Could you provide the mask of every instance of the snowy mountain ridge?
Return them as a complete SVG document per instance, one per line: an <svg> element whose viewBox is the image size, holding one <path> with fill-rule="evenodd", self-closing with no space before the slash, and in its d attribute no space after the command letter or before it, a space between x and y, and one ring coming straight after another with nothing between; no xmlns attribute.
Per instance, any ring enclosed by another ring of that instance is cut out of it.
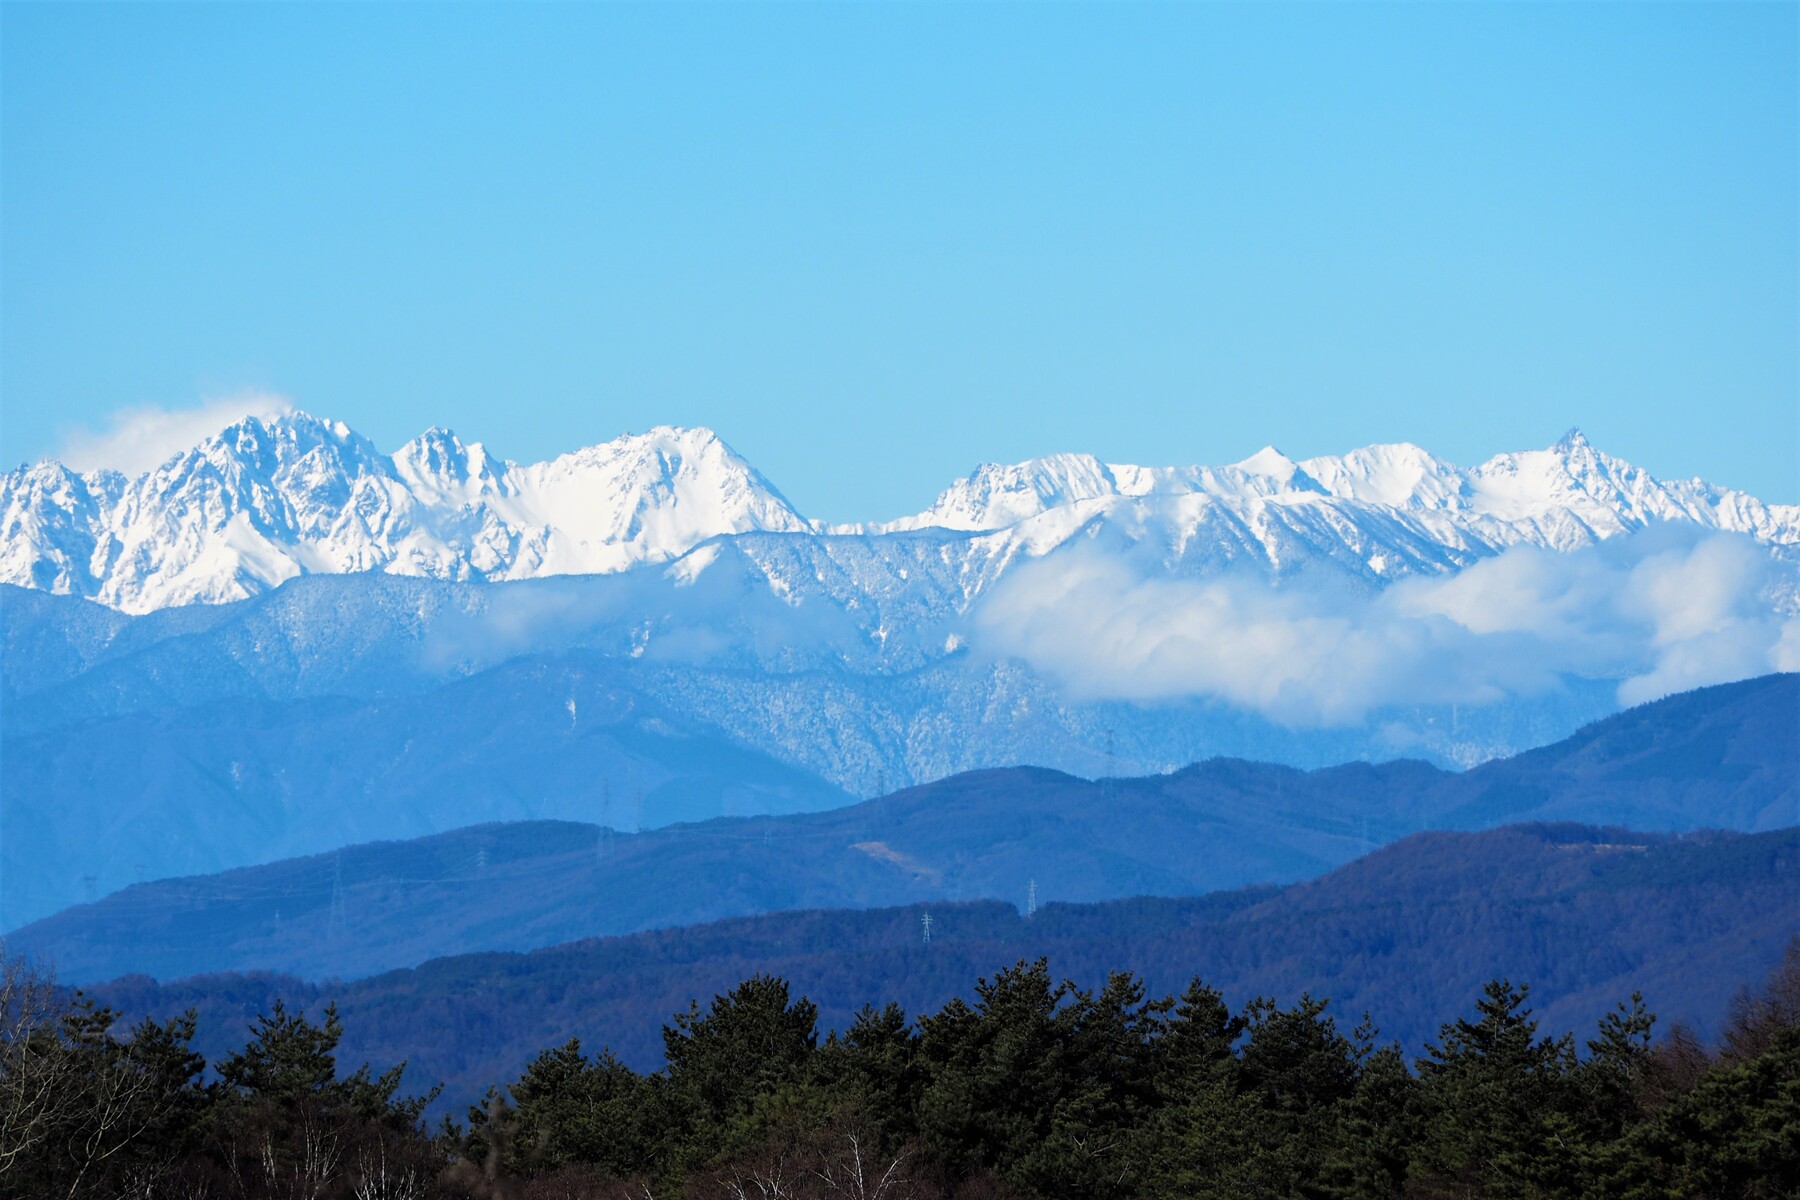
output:
<svg viewBox="0 0 1800 1200"><path fill-rule="evenodd" d="M145 862L158 874L190 873L496 819L602 819L612 798L632 798L634 827L751 811L801 811L975 769L1027 762L1086 776L1159 772L1219 756L1313 766L1405 756L1461 768L1548 742L1626 704L1696 686L1800 668L1800 511L1694 481L1666 483L1571 436L1464 470L1406 444L1296 461L1269 449L1231 466L1140 468L1073 454L975 470L919 515L879 526L831 527L808 519L710 430L657 428L536 464L517 464L435 428L387 455L343 424L295 414L240 422L137 477L44 463L0 477L0 791L7 795L3 911L19 921L78 901L85 876L121 888Z"/></svg>
<svg viewBox="0 0 1800 1200"><path fill-rule="evenodd" d="M1376 444L1341 455L1294 461L1272 446L1229 466L1151 468L1102 462L1086 454L1055 455L1015 465L984 464L945 490L925 513L867 528L882 532L932 527L977 531L1000 530L1052 508L1094 499L1198 494L1239 506L1258 500L1291 503L1356 502L1417 515L1444 514L1505 544L1540 541L1563 549L1658 521L1690 521L1776 544L1800 544L1800 506L1765 505L1755 498L1699 480L1662 482L1629 463L1597 451L1577 429L1547 449L1499 455L1472 469L1460 468L1411 443ZM1535 524L1544 538L1504 527ZM1570 519L1587 528L1588 536L1575 534Z"/></svg>
<svg viewBox="0 0 1800 1200"><path fill-rule="evenodd" d="M1088 454L1060 454L1007 466L986 463L948 488L922 513L881 524L829 526L802 516L769 481L710 430L658 427L527 466L504 460L442 428L430 429L388 456L344 424L297 412L274 419L246 418L135 479L107 470L80 473L48 461L0 476L0 582L89 598L126 612L244 599L304 574L378 571L462 582L618 572L678 559L717 537L795 534L813 547L767 586L797 603L798 589L828 587L823 563L843 557L845 539L873 547L922 535L936 544L928 556L885 545L876 557L917 562L959 610L1021 557L1040 557L1078 537L1106 534L1155 549L1170 569L1192 574L1252 562L1273 576L1322 561L1378 587L1404 575L1448 573L1516 544L1571 550L1657 522L1679 522L1749 535L1784 556L1800 551L1800 506L1773 504L1698 480L1666 482L1595 449L1575 430L1548 449L1500 455L1468 470L1410 444L1382 445L1296 462L1271 447L1234 465L1155 468L1102 462ZM796 553L753 540L752 557ZM711 551L683 565L692 576L711 562ZM894 587L926 582L902 568ZM858 579L836 601L877 585Z"/></svg>
<svg viewBox="0 0 1800 1200"><path fill-rule="evenodd" d="M300 574L379 571L452 580L510 579L611 572L676 556L709 537L752 530L804 532L812 528L764 478L708 430L660 427L527 466L507 462L441 428L430 429L388 456L343 424L295 413L268 421L249 417L133 480L108 470L78 474L52 461L17 470L0 479L0 581L90 598L131 613L182 604L227 602L258 594Z"/></svg>

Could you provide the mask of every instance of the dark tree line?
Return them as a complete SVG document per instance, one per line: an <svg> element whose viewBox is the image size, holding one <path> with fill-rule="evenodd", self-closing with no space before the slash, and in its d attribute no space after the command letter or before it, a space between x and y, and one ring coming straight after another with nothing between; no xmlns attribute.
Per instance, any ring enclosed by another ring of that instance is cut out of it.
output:
<svg viewBox="0 0 1800 1200"><path fill-rule="evenodd" d="M14 959L0 988L0 1193L7 1197L452 1198L698 1197L887 1200L1459 1197L1784 1197L1800 1195L1800 939L1763 989L1740 996L1716 1051L1678 1027L1661 1037L1638 996L1604 1017L1579 1053L1573 1037L1540 1037L1525 988L1498 979L1413 1062L1363 1019L1346 1029L1326 1001L1305 996L1289 1008L1259 999L1237 1011L1197 979L1178 996L1150 997L1135 977L1116 973L1092 991L1054 980L1042 960L1005 969L937 1012L912 1019L895 1005L864 1008L846 1030L820 1039L815 1007L777 978L759 975L664 1026L666 1067L646 1075L573 1042L541 1052L514 1083L491 1091L462 1124L425 1125L427 1098L399 1098L400 1071L339 1073L335 1052L342 1029L332 1008L318 1024L279 1005L253 1023L247 1045L208 1066L192 1049L193 1017L120 1029L114 1012L65 995Z"/></svg>

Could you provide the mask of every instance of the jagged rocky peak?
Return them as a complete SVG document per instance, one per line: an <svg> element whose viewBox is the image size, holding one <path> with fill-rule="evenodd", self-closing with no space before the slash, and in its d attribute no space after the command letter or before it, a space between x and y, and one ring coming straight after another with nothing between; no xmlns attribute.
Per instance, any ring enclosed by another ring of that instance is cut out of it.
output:
<svg viewBox="0 0 1800 1200"><path fill-rule="evenodd" d="M295 409L273 417L245 416L200 443L191 453L208 459L226 455L241 461L258 461L287 464L323 451L347 463L362 465L385 458L373 445L342 422L318 418L309 413Z"/></svg>
<svg viewBox="0 0 1800 1200"><path fill-rule="evenodd" d="M1013 464L984 463L943 491L926 512L882 526L894 530L931 527L968 531L1002 529L1052 508L1122 493L1113 469L1090 454L1060 453Z"/></svg>
<svg viewBox="0 0 1800 1200"><path fill-rule="evenodd" d="M387 456L344 424L291 410L276 416L245 417L135 479L44 463L0 475L0 581L90 597L127 611L242 598L306 573L378 571L456 580L498 580L619 571L675 559L714 538L760 533L821 534L767 479L709 428L657 426L527 466L508 462L442 428L429 429ZM1185 572L1252 563L1338 562L1381 582L1419 571L1449 571L1518 543L1568 550L1663 519L1748 534L1772 546L1800 547L1800 511L1694 481L1667 483L1593 448L1577 430L1546 449L1497 456L1475 469L1458 468L1409 443L1384 444L1297 462L1271 446L1228 467L1146 467L1104 462L1092 454L1064 452L1009 465L985 463L943 491L927 511L889 523L837 529L871 536L935 528L943 545L915 561L918 541L856 550L808 539L785 544L784 586L841 575L838 599L852 606L860 582L826 559L842 554L906 557L905 579L963 605L1021 559L1047 554L1100 523L1129 543L1152 539L1171 548Z"/></svg>
<svg viewBox="0 0 1800 1200"><path fill-rule="evenodd" d="M1579 428L1571 428L1549 451L1560 463L1562 470L1572 479L1618 490L1621 494L1645 485L1656 486L1656 482L1642 469L1622 459L1606 454L1592 445Z"/></svg>
<svg viewBox="0 0 1800 1200"><path fill-rule="evenodd" d="M79 473L56 461L47 459L33 464L23 465L5 477L8 498L18 502L33 500L53 502L68 502L79 496L85 503L96 481L120 481L124 478L115 472L102 471Z"/></svg>
<svg viewBox="0 0 1800 1200"><path fill-rule="evenodd" d="M406 473L438 478L466 476L468 449L454 431L441 426L432 426L402 446L393 456L396 466L408 468Z"/></svg>
<svg viewBox="0 0 1800 1200"><path fill-rule="evenodd" d="M563 573L609 572L678 556L711 536L760 530L803 532L812 528L779 492L710 430L658 427L528 467L507 463L442 428L429 429L388 457L343 423L292 411L238 420L134 479L107 473L76 474L50 462L0 476L1 581L92 597L130 612L177 604L225 602L257 594L301 573L379 570L454 579L511 579Z"/></svg>
<svg viewBox="0 0 1800 1200"><path fill-rule="evenodd" d="M1580 429L1572 427L1547 451L1561 462L1562 469L1576 479L1600 477L1612 479L1643 473L1640 469L1623 460L1607 455L1594 446Z"/></svg>
<svg viewBox="0 0 1800 1200"><path fill-rule="evenodd" d="M1113 497L1134 498L1199 492L1239 500L1296 492L1323 494L1326 490L1304 468L1270 446L1240 463L1222 467L1153 467L1103 462L1090 454L1056 454L1009 465L985 463L941 493L936 502L923 513L878 527L887 530L935 527L965 531L999 530L1059 507Z"/></svg>
<svg viewBox="0 0 1800 1200"><path fill-rule="evenodd" d="M246 416L132 481L122 496L124 507L139 517L161 509L159 524L172 528L192 519L214 528L236 511L269 512L284 505L296 506L302 521L315 524L329 519L329 510L347 503L359 479L392 477L392 462L367 440L341 422L325 420L297 410L273 417Z"/></svg>
<svg viewBox="0 0 1800 1200"><path fill-rule="evenodd" d="M1684 500L1633 465L1598 452L1578 429L1572 429L1549 448L1496 455L1468 473L1475 508L1486 514L1510 520L1541 519L1565 512L1609 534L1654 519L1691 515Z"/></svg>
<svg viewBox="0 0 1800 1200"><path fill-rule="evenodd" d="M504 494L510 464L492 459L481 442L464 444L453 430L434 425L402 446L391 458L395 472L417 496L438 498L453 503L468 503L488 494Z"/></svg>

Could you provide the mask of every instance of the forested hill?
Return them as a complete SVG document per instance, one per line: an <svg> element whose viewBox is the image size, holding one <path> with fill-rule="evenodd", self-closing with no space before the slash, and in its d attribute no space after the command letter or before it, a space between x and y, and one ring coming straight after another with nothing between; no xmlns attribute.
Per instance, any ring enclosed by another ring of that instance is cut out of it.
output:
<svg viewBox="0 0 1800 1200"><path fill-rule="evenodd" d="M1425 801L1430 811L1442 815L1444 827L1469 828L1524 818L1626 824L1636 828L1678 830L1705 827L1764 830L1800 825L1800 674L1786 673L1675 694L1585 726L1567 739L1442 778Z"/></svg>
<svg viewBox="0 0 1800 1200"><path fill-rule="evenodd" d="M282 996L313 1011L335 999L345 1021L344 1062L409 1063L408 1085L448 1084L440 1106L456 1111L490 1083L515 1077L533 1053L578 1035L590 1049L609 1044L634 1067L654 1067L661 1053L660 1028L673 1014L758 972L779 974L819 1005L822 1025L842 1028L863 1002L898 1001L911 1013L934 1010L974 981L1018 960L1047 956L1053 973L1096 987L1113 968L1138 972L1155 992L1176 992L1196 974L1238 1004L1259 993L1290 1001L1304 991L1326 998L1350 1024L1365 1008L1380 1017L1384 1033L1416 1050L1449 1012L1463 1011L1491 976L1527 982L1546 1033L1582 1027L1637 989L1661 1017L1712 1026L1738 985L1766 973L1800 925L1800 828L1760 834L1640 835L1619 830L1550 825L1412 836L1311 883L1190 898L1047 905L1030 918L1000 903L930 904L867 911L795 912L574 944L525 954L481 954L444 959L360 981L319 985L270 975L212 976L161 985L137 976L90 990L131 1017L200 1010L200 1049L210 1055L241 1043L249 1020Z"/></svg>
<svg viewBox="0 0 1800 1200"><path fill-rule="evenodd" d="M531 949L575 940L789 909L878 907L989 898L1024 906L1033 882L1042 901L1092 902L1138 895L1176 896L1313 878L1379 845L1426 828L1477 829L1548 818L1676 831L1708 826L1762 831L1800 822L1800 678L1789 674L1704 689L1643 706L1590 726L1564 742L1456 775L1416 762L1353 764L1311 772L1234 760L1212 760L1164 777L1092 781L1032 768L974 772L828 813L709 821L630 835L563 821L482 826L408 842L378 843L216 875L143 884L14 931L11 946L51 959L67 982L91 982L137 971L163 978L220 970L278 970L309 978L362 976L460 952Z"/></svg>

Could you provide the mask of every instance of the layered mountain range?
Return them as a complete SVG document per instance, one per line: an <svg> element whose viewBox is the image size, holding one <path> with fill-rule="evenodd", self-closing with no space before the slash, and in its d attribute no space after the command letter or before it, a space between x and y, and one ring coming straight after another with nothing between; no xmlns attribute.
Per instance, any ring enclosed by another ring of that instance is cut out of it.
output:
<svg viewBox="0 0 1800 1200"><path fill-rule="evenodd" d="M489 821L576 820L634 829L729 815L814 811L971 770L1029 764L1085 776L1158 774L1221 755L1310 767L1408 756L1456 769L1551 742L1626 704L1800 665L1800 512L1696 481L1668 483L1598 451L1579 435L1463 470L1406 445L1296 462L1269 450L1229 467L1139 468L1073 455L978 469L920 515L874 526L831 526L805 517L710 431L661 428L525 467L435 430L387 456L342 424L296 415L242 421L138 478L39 464L0 478L0 928L145 879L212 872L378 839L423 837Z"/></svg>
<svg viewBox="0 0 1800 1200"><path fill-rule="evenodd" d="M1090 781L1035 767L974 771L830 811L781 816L727 817L629 833L585 822L533 821L475 825L419 839L348 846L324 854L210 875L143 883L6 934L9 948L55 961L59 979L80 985L135 972L170 978L222 970L286 972L305 978L353 978L462 952L532 949L584 937L627 933L781 910L948 903L979 898L1088 902L1144 895L1176 896L1310 879L1421 828L1480 829L1528 821L1628 824L1669 832L1712 827L1762 832L1800 824L1800 675L1779 675L1684 693L1599 721L1561 742L1458 773L1416 762L1354 763L1312 771L1221 758L1147 778Z"/></svg>
<svg viewBox="0 0 1800 1200"><path fill-rule="evenodd" d="M937 590L964 607L1018 555L1039 556L1098 526L1156 546L1169 566L1203 570L1248 563L1277 574L1321 562L1374 584L1412 574L1447 572L1517 544L1568 550L1662 521L1746 534L1771 547L1800 548L1800 506L1774 505L1698 480L1667 482L1600 452L1575 431L1547 450L1500 455L1473 469L1458 468L1408 443L1295 462L1271 447L1233 466L1152 468L1102 463L1087 454L1062 454L1011 466L982 465L917 516L867 526L834 526L802 516L771 483L709 430L660 427L528 466L509 462L435 427L388 456L342 423L295 413L269 420L248 417L137 478L45 462L0 476L0 582L89 598L126 612L244 599L302 574L379 571L461 582L615 572L677 559L715 538L767 534L793 535L808 549L752 550L756 557L842 560L841 540L854 538L894 566L894 584ZM821 570L782 572L770 561L767 584L793 601L823 581ZM905 570L918 554L886 550L912 531L931 531L929 583Z"/></svg>
<svg viewBox="0 0 1800 1200"><path fill-rule="evenodd" d="M379 1064L405 1058L459 1105L574 1033L653 1066L660 1022L691 998L768 970L820 1002L832 1024L863 999L935 1008L979 973L1046 953L1057 969L1094 983L1107 968L1142 971L1157 990L1197 972L1241 1000L1327 993L1349 1015L1366 1003L1410 1046L1494 973L1531 980L1553 1030L1642 988L1668 1016L1715 1019L1729 989L1766 968L1796 924L1795 821L1800 818L1800 512L1699 481L1667 482L1600 452L1579 435L1464 470L1408 444L1296 462L1271 449L1227 467L1140 468L1077 455L981 466L920 514L861 527L801 513L709 430L662 429L521 466L434 429L389 456L343 425L296 414L244 421L139 476L23 467L0 480L0 931L133 1015L200 1011L209 1054L275 1000L336 1002Z"/></svg>
<svg viewBox="0 0 1800 1200"><path fill-rule="evenodd" d="M1235 1008L1262 994L1289 1005L1305 993L1328 1000L1341 1028L1367 1012L1412 1055L1437 1038L1438 1024L1470 1009L1490 977L1526 984L1542 1034L1589 1038L1600 1015L1639 990L1665 1030L1676 1022L1716 1035L1734 991L1764 976L1780 959L1800 909L1800 830L1676 837L1554 823L1483 832L1416 834L1307 883L1177 898L1046 904L1032 915L1004 901L916 904L895 908L788 912L577 942L527 953L459 954L357 981L311 981L271 973L219 974L161 983L139 974L85 989L132 1019L198 1013L198 1046L210 1059L243 1043L249 1014L268 1011L276 999L314 1013L335 1002L346 1026L340 1062L406 1063L409 1091L445 1084L437 1111L460 1117L490 1083L514 1079L534 1053L577 1036L590 1052L606 1046L641 1070L662 1065L661 1027L696 998L702 1003L759 971L778 975L819 1006L821 1027L845 1030L862 1004L896 1001L912 1016L937 1010L954 995L973 1003L974 980L1041 954L1057 976L1097 989L1111 970L1132 970L1153 994L1178 994L1194 975L1221 990Z"/></svg>

